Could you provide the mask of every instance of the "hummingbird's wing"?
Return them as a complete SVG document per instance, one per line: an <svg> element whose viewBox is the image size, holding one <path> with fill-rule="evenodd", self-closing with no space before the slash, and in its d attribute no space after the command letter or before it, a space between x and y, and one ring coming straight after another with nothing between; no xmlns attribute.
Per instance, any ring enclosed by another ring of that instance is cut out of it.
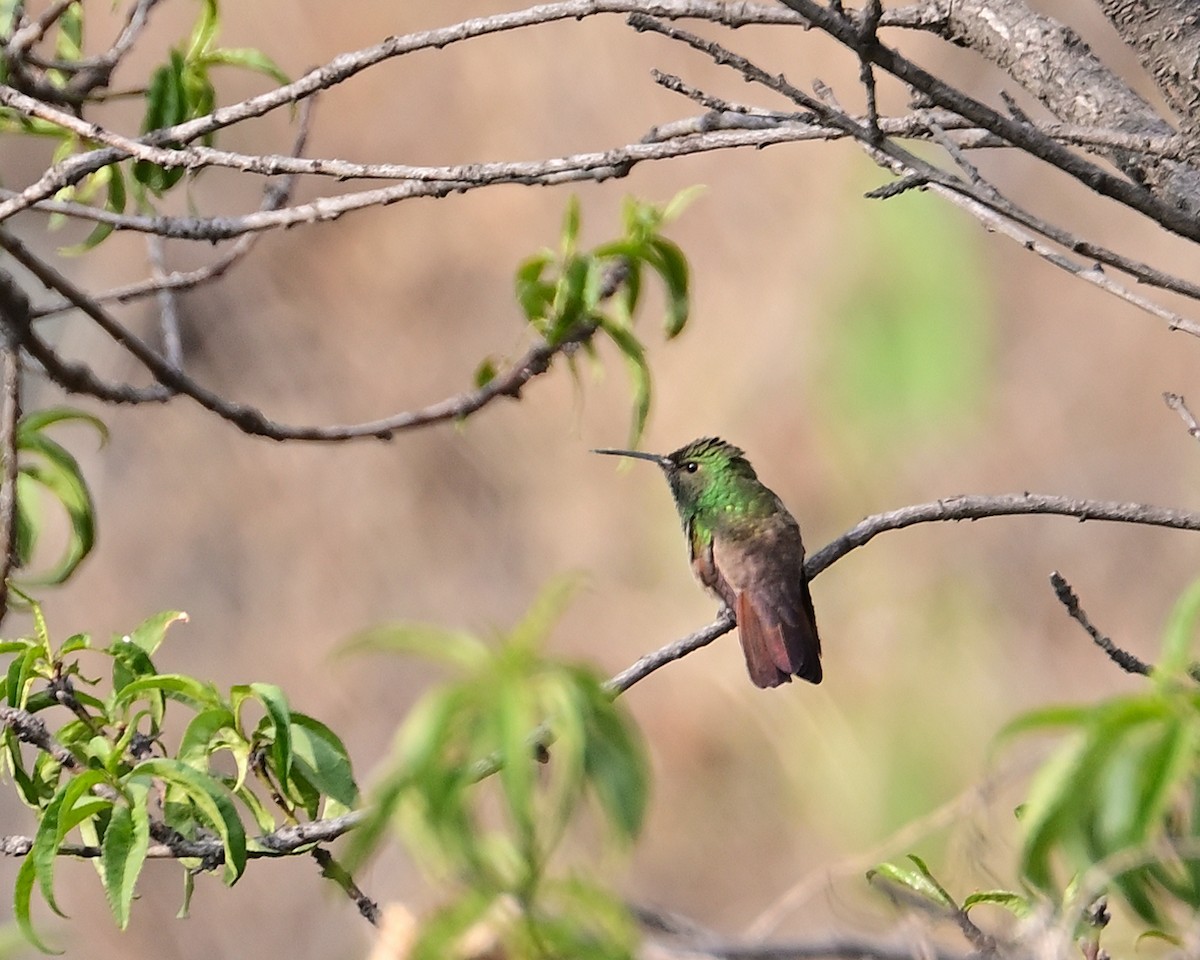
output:
<svg viewBox="0 0 1200 960"><path fill-rule="evenodd" d="M789 681L793 674L815 684L821 682L820 643L811 596L803 568L804 552L798 527L790 517L780 522L779 518L766 529L759 529L751 536L735 538L715 537L713 545L713 564L735 599L734 607L748 670L754 683L761 687L772 687Z"/></svg>

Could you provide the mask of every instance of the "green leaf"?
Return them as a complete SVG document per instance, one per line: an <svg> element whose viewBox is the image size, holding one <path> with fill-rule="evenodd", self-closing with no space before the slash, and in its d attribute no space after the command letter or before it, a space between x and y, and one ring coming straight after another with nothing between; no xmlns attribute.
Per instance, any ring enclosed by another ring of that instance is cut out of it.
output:
<svg viewBox="0 0 1200 960"><path fill-rule="evenodd" d="M291 773L292 759L291 715L286 696L280 687L270 684L255 682L250 684L250 689L265 708L273 726L272 745L272 757L275 773L280 782L286 783Z"/></svg>
<svg viewBox="0 0 1200 960"><path fill-rule="evenodd" d="M142 650L149 656L153 656L165 638L167 630L175 623L188 622L188 615L181 611L166 611L149 618L121 639L133 644Z"/></svg>
<svg viewBox="0 0 1200 960"><path fill-rule="evenodd" d="M1155 680L1171 680L1186 677L1191 661L1191 649L1196 630L1197 619L1200 614L1200 579L1191 584L1176 603L1164 633L1163 651L1154 673Z"/></svg>
<svg viewBox="0 0 1200 960"><path fill-rule="evenodd" d="M587 310L585 295L588 288L591 265L590 258L575 256L565 262L557 284L550 312L551 325L544 335L548 343L553 346L574 331L583 320Z"/></svg>
<svg viewBox="0 0 1200 960"><path fill-rule="evenodd" d="M268 56L261 51L253 48L221 48L210 52L204 56L203 61L206 65L222 65L238 67L270 77L282 86L290 82L288 75Z"/></svg>
<svg viewBox="0 0 1200 960"><path fill-rule="evenodd" d="M580 201L576 194L568 198L561 236L561 254L564 260L573 256L576 250L581 221Z"/></svg>
<svg viewBox="0 0 1200 960"><path fill-rule="evenodd" d="M1008 910L1019 919L1025 919L1033 914L1033 903L1029 897L1010 891L1000 890L979 891L965 897L962 907L964 912L969 912L971 908L979 904L992 904L1000 906Z"/></svg>
<svg viewBox="0 0 1200 960"><path fill-rule="evenodd" d="M612 339L626 359L631 378L634 400L634 409L628 443L629 448L636 449L640 442L648 417L651 401L651 372L641 344L631 331L610 322L602 322L602 329Z"/></svg>
<svg viewBox="0 0 1200 960"><path fill-rule="evenodd" d="M123 785L129 804L115 804L102 841L101 860L104 888L118 928L124 930L128 925L132 900L149 845L150 836L147 800L149 789L146 783L130 780Z"/></svg>
<svg viewBox="0 0 1200 960"><path fill-rule="evenodd" d="M39 485L31 478L19 472L16 483L15 549L18 568L24 568L32 562L35 546L41 530L41 512L38 508Z"/></svg>
<svg viewBox="0 0 1200 960"><path fill-rule="evenodd" d="M555 260L552 251L544 250L521 262L515 273L515 291L517 299L526 315L527 320L532 324L547 317L555 295L556 285L542 279L547 267Z"/></svg>
<svg viewBox="0 0 1200 960"><path fill-rule="evenodd" d="M703 185L697 184L679 191L665 206L662 211L661 219L663 223L668 223L677 219L707 188Z"/></svg>
<svg viewBox="0 0 1200 960"><path fill-rule="evenodd" d="M168 62L154 71L146 95L146 109L142 123L142 133L148 133L176 125L187 119L188 109L188 98L184 80L186 65L182 54L177 50L171 50ZM157 194L161 194L175 184L185 173L184 168L168 168L143 160L134 162L133 170L135 181Z"/></svg>
<svg viewBox="0 0 1200 960"><path fill-rule="evenodd" d="M939 882L933 876L920 858L909 854L909 860L913 862L915 869L889 862L882 863L867 873L868 882L878 876L905 888L934 903L951 910L958 910L957 906L953 899Z"/></svg>
<svg viewBox="0 0 1200 960"><path fill-rule="evenodd" d="M649 766L644 747L632 721L619 705L610 699L598 680L581 675L579 681L591 707L588 715L584 757L586 776L609 823L625 841L633 841L639 834L644 822L649 793Z"/></svg>
<svg viewBox="0 0 1200 960"><path fill-rule="evenodd" d="M450 957L465 955L461 942L470 930L483 920L496 902L497 892L477 890L469 890L453 903L437 912L423 924L408 956L412 960L445 960Z"/></svg>
<svg viewBox="0 0 1200 960"><path fill-rule="evenodd" d="M529 736L536 723L531 701L517 676L496 677L491 692L495 705L493 718L496 728L501 765L500 776L509 815L516 830L519 848L526 861L526 868L531 876L535 870L538 857L534 844L535 831L534 788L534 760L529 744Z"/></svg>
<svg viewBox="0 0 1200 960"><path fill-rule="evenodd" d="M1066 728L1083 726L1092 718L1093 706L1052 706L1033 710L1023 714L1004 726L996 736L996 741L1000 744L1006 743L1014 737L1031 732L1054 731Z"/></svg>
<svg viewBox="0 0 1200 960"><path fill-rule="evenodd" d="M19 471L47 489L62 505L67 514L70 525L70 536L63 557L51 570L35 579L35 583L54 584L63 582L90 552L95 543L94 505L77 461L66 449L39 430L30 430L21 433L20 450L38 454L40 459L32 462L25 460L20 463Z"/></svg>
<svg viewBox="0 0 1200 960"><path fill-rule="evenodd" d="M107 443L109 435L106 425L100 418L79 409L68 407L50 407L37 410L24 414L18 423L17 434L19 447L24 447L28 441L51 425L66 422L80 422L92 426L99 435L101 444Z"/></svg>
<svg viewBox="0 0 1200 960"><path fill-rule="evenodd" d="M667 339L674 338L682 331L688 319L690 306L690 290L689 267L685 256L676 243L657 235L648 241L648 247L652 254L645 259L662 278L667 290L667 312L665 326Z"/></svg>
<svg viewBox="0 0 1200 960"><path fill-rule="evenodd" d="M77 61L82 57L83 47L83 17L82 4L77 2L69 4L57 21L58 30L56 46L56 58L65 61Z"/></svg>
<svg viewBox="0 0 1200 960"><path fill-rule="evenodd" d="M219 14L216 0L203 0L200 13L188 42L188 48L184 59L189 62L199 60L206 55L219 30Z"/></svg>
<svg viewBox="0 0 1200 960"><path fill-rule="evenodd" d="M218 781L197 771L192 767L179 761L166 758L153 758L140 763L129 773L127 780L142 777L156 777L180 789L196 807L210 828L217 832L223 844L225 855L225 882L232 886L244 871L246 860L246 835L229 793Z"/></svg>
<svg viewBox="0 0 1200 960"><path fill-rule="evenodd" d="M46 954L60 954L64 951L54 949L48 946L38 936L33 926L31 914L32 894L37 878L36 866L33 860L27 856L18 870L14 885L14 917L22 934L31 945Z"/></svg>
<svg viewBox="0 0 1200 960"><path fill-rule="evenodd" d="M198 709L215 707L221 704L221 698L213 686L186 675L176 674L158 674L130 681L115 692L113 704L116 709L139 699L146 699L146 694L161 694L190 705Z"/></svg>
<svg viewBox="0 0 1200 960"><path fill-rule="evenodd" d="M490 357L483 359L475 371L473 379L475 385L477 389L481 389L486 386L494 380L498 372L494 359Z"/></svg>
<svg viewBox="0 0 1200 960"><path fill-rule="evenodd" d="M235 730L236 722L232 711L222 704L212 708L198 712L189 723L181 739L177 757L181 761L203 773L208 771L210 755L219 750L227 749L234 755L238 770L237 785L241 784L247 774L250 749L250 743Z"/></svg>
<svg viewBox="0 0 1200 960"><path fill-rule="evenodd" d="M294 764L321 793L348 808L356 806L360 800L348 753L341 739L323 723L302 713L292 712L290 729Z"/></svg>
<svg viewBox="0 0 1200 960"><path fill-rule="evenodd" d="M84 818L74 810L77 803L96 785L105 780L105 774L98 770L87 770L68 780L61 786L43 812L28 858L32 862L42 897L54 912L60 916L65 916L55 900L53 888L53 876L59 848L68 832Z"/></svg>
<svg viewBox="0 0 1200 960"><path fill-rule="evenodd" d="M194 891L195 885L195 871L185 868L183 872L184 888L182 900L180 908L176 916L177 919L187 919L190 914L190 905Z"/></svg>
<svg viewBox="0 0 1200 960"><path fill-rule="evenodd" d="M102 176L107 188L105 209L118 215L124 213L127 202L127 192L123 173L119 164L112 164L91 175L91 180ZM115 223L101 221L97 223L86 238L79 243L60 248L59 253L65 256L73 256L83 254L96 247L114 231Z"/></svg>

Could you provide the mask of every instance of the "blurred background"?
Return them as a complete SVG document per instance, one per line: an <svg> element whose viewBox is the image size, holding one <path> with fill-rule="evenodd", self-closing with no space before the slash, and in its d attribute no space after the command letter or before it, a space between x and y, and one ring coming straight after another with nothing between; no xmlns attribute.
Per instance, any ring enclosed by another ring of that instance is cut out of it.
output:
<svg viewBox="0 0 1200 960"><path fill-rule="evenodd" d="M719 435L739 445L800 521L811 553L868 514L963 492L1041 492L1195 507L1200 453L1159 394L1192 390L1198 344L986 232L935 197L913 192L882 204L861 195L888 179L851 144L806 144L641 165L625 180L553 190L508 186L403 204L263 237L254 254L222 281L181 297L187 370L208 387L290 423L354 422L421 405L467 388L481 358L517 358L529 343L511 288L514 266L538 247L555 244L570 190L582 198L585 245L614 236L623 195L664 201L694 183L707 187L671 231L694 266L693 320L678 341L662 343L651 302L644 324L656 395L644 447L666 452L699 435ZM347 636L384 620L419 620L486 630L511 624L550 576L581 570L585 585L554 635L553 648L611 672L710 621L716 606L693 581L668 489L653 467L619 470L587 449L625 443L630 405L621 358L607 350L604 378L575 386L564 367L535 382L520 402L498 402L464 425L342 445L281 444L246 437L184 399L164 407L96 408L113 433L103 450L85 430L61 436L81 457L99 503L99 548L71 584L44 597L53 634L123 632L164 608L190 613L157 656L160 669L210 676L219 685L270 680L344 736L363 782L387 754L394 729L437 670L401 659L333 657ZM1173 600L1195 575L1200 538L1161 530L1033 518L932 525L888 534L827 570L814 584L827 682L756 691L732 635L645 680L625 697L647 736L656 775L650 824L632 859L612 872L631 899L684 913L723 933L807 934L888 925L890 909L861 876L874 860L912 851L942 865L955 890L1011 883L1014 751L991 751L995 730L1025 708L1135 689L1063 614L1046 577L1062 570L1101 630L1148 660ZM510 33L383 63L319 99L308 155L368 161L433 164L544 157L620 146L695 108L650 81L655 66L722 97L785 109L787 105L661 37L636 34L615 16ZM172 922L183 890L174 864L150 864L127 933L115 931L90 864L61 865L59 899L72 921L42 920L54 941L95 958L236 956L253 940L299 955L364 956L371 930L309 860L254 864L234 891L202 879L188 921ZM332 5L306 0L224 4L223 46L259 46L291 75L386 37L515 7L495 0ZM983 172L1042 215L1172 272L1187 273L1195 251L1019 156L980 155ZM790 29L703 30L803 87L819 76L849 105L860 103L856 63L821 37ZM96 291L146 274L143 240L119 235L62 268ZM967 55L923 36L886 36L986 99L1013 84ZM372 898L428 909L433 894L400 851L389 852L357 879ZM1132 59L1088 4L1043 3L1152 98ZM191 185L190 200L203 213L240 213L258 205L261 181L210 170ZM134 82L189 30L197 7L180 1L157 8L144 46L116 82ZM142 378L132 360L69 319L57 331L66 349L113 377ZM226 132L219 145L244 152L287 152L292 136L286 110ZM6 186L31 182L49 160L37 145L0 140ZM23 215L16 227L43 253L78 239L71 228L48 238L41 215ZM218 90L226 103L263 89L262 81L232 71ZM33 820L5 794L1 833L30 832ZM212 251L168 247L169 267L196 266ZM156 320L149 303L121 313L149 334ZM113 107L112 124L136 131L137 110ZM62 399L34 383L29 406ZM885 87L884 107L903 110L903 92ZM0 889L10 889L16 863L0 862ZM346 186L301 183L299 198ZM925 826L891 839L907 823L940 810Z"/></svg>

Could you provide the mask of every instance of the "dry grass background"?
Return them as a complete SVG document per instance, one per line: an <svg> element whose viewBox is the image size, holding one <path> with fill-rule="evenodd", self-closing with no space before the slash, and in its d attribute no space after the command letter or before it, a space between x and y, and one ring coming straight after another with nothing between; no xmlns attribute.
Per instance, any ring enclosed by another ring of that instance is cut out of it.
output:
<svg viewBox="0 0 1200 960"><path fill-rule="evenodd" d="M344 735L363 780L386 753L392 731L435 672L421 664L331 657L349 633L387 619L416 619L486 628L511 622L550 575L581 569L588 584L555 634L554 647L611 671L709 620L714 606L693 583L666 487L651 467L618 474L586 449L624 441L628 408L623 369L610 355L605 379L576 392L563 369L534 384L522 402L496 404L460 429L439 428L380 443L304 447L250 439L182 400L165 408L103 409L113 441L97 453L82 431L76 441L99 502L99 548L72 584L45 598L56 633L124 631L158 609L182 608L192 616L160 652L159 667L209 676L220 685L268 679ZM1185 534L1031 518L894 532L833 567L813 587L826 649L826 684L759 693L748 682L732 636L652 677L627 695L652 749L657 784L649 828L621 882L628 893L735 935L799 880L818 876L807 902L781 919L793 935L868 924L884 904L861 894L861 872L822 885L818 871L880 843L904 822L943 803L986 774L991 733L1025 706L1127 690L1132 684L1096 655L1054 601L1045 576L1061 568L1103 629L1147 658L1175 595L1193 578L1200 541ZM859 196L881 179L850 145L813 145L711 155L638 169L626 181L580 187L588 238L608 238L623 194L663 199L696 182L708 188L673 231L695 267L694 321L680 341L665 345L646 323L657 398L645 446L665 450L705 433L737 441L800 519L812 550L871 512L960 492L1039 491L1193 506L1200 455L1158 393L1190 390L1199 345L1045 265L948 211L935 212L980 275L973 294L985 336L975 398L897 437L844 415L835 362L847 332L839 305L892 254L872 239L881 208ZM183 298L188 368L204 384L291 422L336 422L377 416L462 390L484 354L517 355L525 343L509 280L518 259L555 239L568 191L512 186L352 215L335 224L265 237L253 257L221 283ZM610 18L560 24L388 62L321 99L309 153L351 159L425 163L537 157L627 143L688 106L649 82L654 65L724 95L772 102L708 63ZM72 954L107 957L363 956L369 928L302 860L255 864L235 890L201 881L189 921L171 921L181 895L175 867L156 863L147 870L129 932L114 931L90 865L63 865L60 898L73 920L51 928ZM304 0L225 4L225 44L260 46L291 74L382 37L508 8L498 0L333 5ZM1183 246L1016 157L990 156L982 164L1028 203L1124 250L1187 274ZM856 66L815 35L742 29L733 44L802 85L819 75L852 102ZM969 829L899 849L933 853L965 882L1006 882L1010 805L968 815ZM145 255L138 238L118 236L67 268L98 288L141 274ZM359 878L371 896L427 907L431 896L402 855L390 854ZM191 191L202 211L238 211L257 203L258 183L213 172ZM1097 15L1065 0L1045 6L1075 24L1110 63L1134 69ZM62 341L112 375L137 377L138 371L105 342L66 324ZM230 149L283 151L290 138L282 112L226 136ZM903 38L988 96L1004 79L920 38ZM0 140L6 185L29 181L44 159L37 149ZM195 12L180 1L157 10L147 66ZM27 813L5 800L3 833L30 830ZM235 100L255 90L255 80L229 75L221 96ZM52 249L36 216L19 223L26 239ZM153 314L143 306L126 314L148 328ZM14 864L3 863L0 887L10 890ZM882 423L893 398L877 398Z"/></svg>

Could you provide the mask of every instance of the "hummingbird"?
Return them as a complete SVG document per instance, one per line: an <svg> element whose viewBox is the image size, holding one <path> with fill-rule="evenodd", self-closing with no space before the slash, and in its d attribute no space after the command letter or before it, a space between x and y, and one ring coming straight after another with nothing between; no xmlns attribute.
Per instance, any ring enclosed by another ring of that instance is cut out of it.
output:
<svg viewBox="0 0 1200 960"><path fill-rule="evenodd" d="M647 460L658 464L667 477L687 540L692 568L698 581L734 612L749 675L755 686L768 689L790 681L793 674L815 684L822 682L821 649L808 581L804 571L804 550L799 526L777 495L762 483L741 449L719 438L700 438L667 455L620 449L595 449L594 453Z"/></svg>

